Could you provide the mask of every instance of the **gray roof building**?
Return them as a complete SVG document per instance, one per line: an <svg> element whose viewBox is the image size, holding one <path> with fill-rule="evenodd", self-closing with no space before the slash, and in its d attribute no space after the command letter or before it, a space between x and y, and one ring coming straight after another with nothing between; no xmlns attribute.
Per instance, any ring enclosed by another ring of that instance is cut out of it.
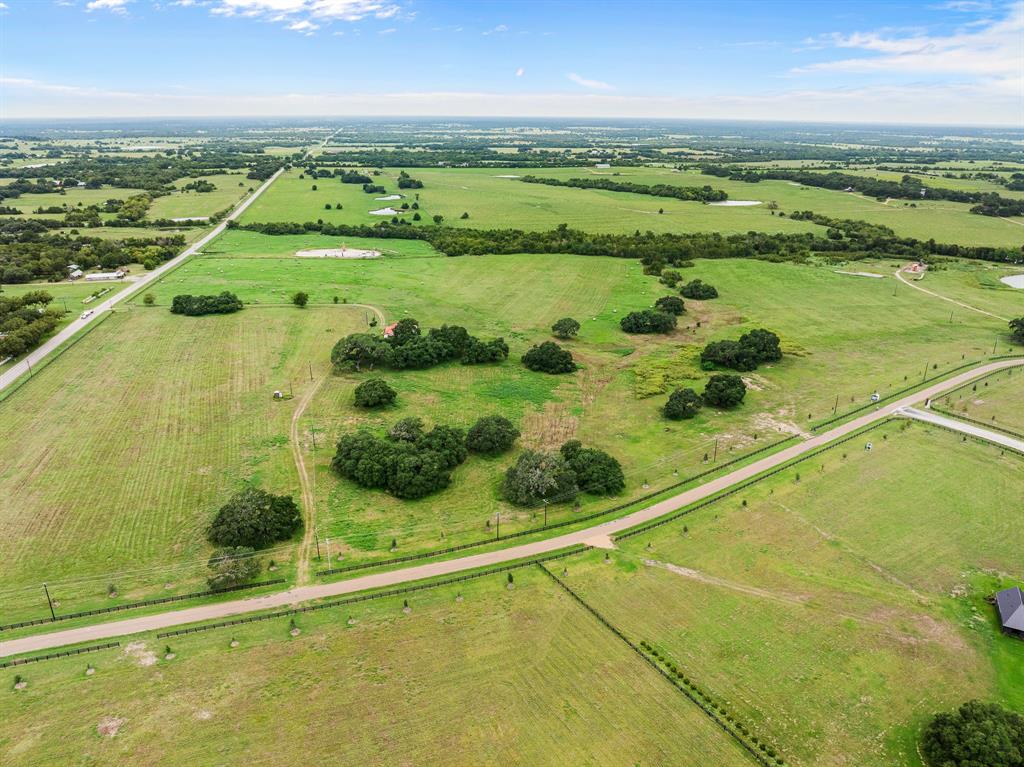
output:
<svg viewBox="0 0 1024 767"><path fill-rule="evenodd" d="M1024 594L1019 587L1013 587L1001 591L996 594L996 601L1001 624L1004 630L1024 636Z"/></svg>

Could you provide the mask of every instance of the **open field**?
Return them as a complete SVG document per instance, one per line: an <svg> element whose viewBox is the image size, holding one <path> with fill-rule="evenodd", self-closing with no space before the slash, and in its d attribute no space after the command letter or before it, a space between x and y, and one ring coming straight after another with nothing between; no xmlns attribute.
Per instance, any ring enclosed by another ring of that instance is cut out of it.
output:
<svg viewBox="0 0 1024 767"><path fill-rule="evenodd" d="M998 573L1016 583L1023 575L1017 553L1022 541L1016 519L1024 463L989 446L966 443L945 431L895 423L870 433L876 449L866 452L861 441L836 449L672 523L624 541L607 566L598 552L567 561L567 583L634 641L648 640L674 660L689 676L782 753L790 763L801 765L919 765L915 747L919 729L931 714L972 697L1000 700L1015 709L1024 705L1018 681L1024 645L998 634L994 612L983 600L999 582L985 573ZM920 468L942 465L941 473Z"/></svg>
<svg viewBox="0 0 1024 767"><path fill-rule="evenodd" d="M410 205L418 196L423 225L430 225L434 214L444 215L446 226L549 230L563 223L575 228L598 232L667 231L699 231L744 232L753 229L775 232L800 232L820 229L813 224L771 217L767 211L706 206L696 202L596 190L583 190L524 184L498 175L530 173L549 175L548 169L409 169L409 174L425 183L423 190L398 190L396 181L399 169L388 169L373 181L386 187L387 195L368 195L357 185L340 183L337 178L299 179L297 169L286 174L241 217L241 222L295 221L302 222L320 219L331 223L372 224L382 219L368 212L388 206L399 207L402 201L375 201L375 197L401 193ZM415 211L410 210L402 217L411 221ZM462 213L469 212L470 219L461 220ZM578 176L587 169L573 169Z"/></svg>
<svg viewBox="0 0 1024 767"><path fill-rule="evenodd" d="M39 615L38 583L47 578L66 612L114 603L106 597L108 584L115 584L122 600L196 590L209 549L202 532L217 507L246 481L298 496L298 482L289 443L289 425L295 402L273 402L272 390L293 388L298 396L309 383L309 366L322 375L327 364L318 347L356 319L347 308L253 308L228 317L192 318L173 316L163 308L136 308L108 318L0 404L3 437L0 441L0 548L4 585L4 622ZM279 562L289 560L288 546L279 553Z"/></svg>
<svg viewBox="0 0 1024 767"><path fill-rule="evenodd" d="M941 269L929 269L916 284L941 295L1008 318L1024 316L1024 290L1013 288L999 280L1005 276L1024 273L1024 267L977 263L954 263L942 264Z"/></svg>
<svg viewBox="0 0 1024 767"><path fill-rule="evenodd" d="M163 660L163 641L143 636L143 644L19 670L31 684L18 694L5 693L0 704L0 745L12 767L64 763L177 765L282 764L302 752L303 758L369 765L721 765L729 767L754 763L694 706L537 570L519 570L512 590L506 590L503 575L420 593L409 599L413 611L403 615L400 600L389 599L299 616L300 636L289 638L287 618L170 640L175 659ZM99 723L121 720L115 738L97 734ZM145 666L145 652L156 653L154 665ZM97 668L93 676L83 674L87 661Z"/></svg>
<svg viewBox="0 0 1024 767"><path fill-rule="evenodd" d="M686 275L712 281L723 296L714 302L692 302L678 332L665 338L622 334L617 322L624 313L646 306L668 291L629 260L564 256L524 255L454 258L432 257L423 243L358 241L346 244L385 250L384 259L352 262L291 257L296 250L337 245L332 238L309 236L271 237L235 230L211 245L208 255L185 264L151 290L162 306L176 293L234 291L245 301L282 304L296 290L308 290L313 305L342 301L379 307L390 320L412 315L425 326L458 323L481 337L503 336L513 349L509 362L495 366L444 365L431 370L382 373L400 394L397 405L371 415L352 406L352 391L360 375L327 376L300 422L307 446L315 430L320 448L309 462L316 466L317 526L320 536L332 538L332 550L351 557L386 556L393 538L403 553L488 537L496 511L506 532L541 524L542 510L514 510L499 497L500 476L515 454L492 459L472 458L455 471L451 488L421 501L405 502L337 480L328 465L338 435L361 424L381 430L405 415L466 427L482 414L500 413L514 420L523 432L521 446L554 447L573 437L607 450L622 460L627 476L626 500L704 468L704 454L738 454L802 429L831 413L838 397L841 411L865 401L874 390L886 395L932 373L987 355L1001 330L997 321L960 311L950 325L947 305L889 280L870 280L835 273L834 267L739 261L702 261ZM764 326L780 333L790 354L783 362L748 376L752 388L743 407L729 413L704 412L690 422L667 423L659 412L667 394L637 398L638 376L665 363L675 384L701 388L707 375L688 357L672 360L710 339L733 338L748 328ZM567 344L585 368L571 377L550 377L526 371L517 360L529 346L548 337L549 324L561 316L576 316L584 326L578 339ZM582 510L604 509L614 501L582 495ZM323 363L338 332L311 352ZM565 504L551 509L555 520L575 513ZM858 264L850 268L889 271L891 264ZM360 323L370 316L368 310L357 310ZM544 278L557 270L559 281Z"/></svg>
<svg viewBox="0 0 1024 767"><path fill-rule="evenodd" d="M952 393L947 397L939 398L934 404L939 408L955 415L960 415L1024 434L1024 410L1021 406L1024 389L1024 376L1007 371L990 377Z"/></svg>
<svg viewBox="0 0 1024 767"><path fill-rule="evenodd" d="M149 219L210 216L231 207L252 188L258 187L260 183L247 179L245 173L224 173L198 178L185 177L175 182L176 192L155 198L147 214ZM203 180L214 184L217 188L211 192L199 193L192 191L186 191L181 188L198 180Z"/></svg>
<svg viewBox="0 0 1024 767"><path fill-rule="evenodd" d="M418 198L424 225L436 214L444 215L446 225L459 227L549 229L561 224L596 232L665 231L718 231L725 234L750 231L781 232L816 231L822 228L810 223L772 215L767 206L723 207L636 194L527 184L502 176L531 174L550 178L607 177L634 183L686 186L708 185L726 191L732 200L777 201L782 211L809 210L841 218L859 219L891 227L898 235L971 245L1018 246L1024 239L1022 221L969 214L970 204L939 201L918 201L912 209L907 201L891 201L886 204L859 195L801 186L787 181L764 181L754 184L666 168L620 167L605 169L570 167L566 168L528 168L408 169L409 174L425 183L423 190L398 190L396 180L400 169L387 168L373 182L385 186L388 194L403 193L408 203ZM381 220L368 212L395 202L378 202L358 185L340 183L337 178L299 179L300 170L292 170L242 216L242 222L303 221L321 219L333 223L366 224ZM460 218L463 212L471 214L467 221ZM412 210L403 217L411 220Z"/></svg>

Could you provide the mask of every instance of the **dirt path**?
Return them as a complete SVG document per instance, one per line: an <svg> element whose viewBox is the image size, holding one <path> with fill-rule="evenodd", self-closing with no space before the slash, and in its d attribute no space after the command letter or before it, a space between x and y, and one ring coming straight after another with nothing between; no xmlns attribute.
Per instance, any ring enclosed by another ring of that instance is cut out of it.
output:
<svg viewBox="0 0 1024 767"><path fill-rule="evenodd" d="M951 390L996 371L1024 365L1024 359L1010 359L991 362L927 387L842 424L670 498L616 519L554 537L493 551L356 577L346 580L302 586L263 596L204 605L178 610L41 634L0 642L0 657L46 650L64 645L94 641L283 607L301 602L334 597L431 578L451 575L551 553L584 543L601 535L612 536L714 495L897 413L901 409Z"/></svg>
<svg viewBox="0 0 1024 767"><path fill-rule="evenodd" d="M902 270L897 270L894 274L896 279L914 289L934 297L948 302L968 310L976 312L1002 321L1008 323L1009 319L942 295L924 288L907 279L902 276Z"/></svg>
<svg viewBox="0 0 1024 767"><path fill-rule="evenodd" d="M290 441L300 485L304 525L304 531L298 554L296 573L296 584L301 586L310 582L310 561L317 529L315 507L315 486L312 474L306 465L304 453L300 440L300 421L308 406L331 373L320 378L300 399L292 416L290 427ZM375 306L366 304L340 304L337 306L370 310L374 313L381 328L385 325L385 316L382 310Z"/></svg>

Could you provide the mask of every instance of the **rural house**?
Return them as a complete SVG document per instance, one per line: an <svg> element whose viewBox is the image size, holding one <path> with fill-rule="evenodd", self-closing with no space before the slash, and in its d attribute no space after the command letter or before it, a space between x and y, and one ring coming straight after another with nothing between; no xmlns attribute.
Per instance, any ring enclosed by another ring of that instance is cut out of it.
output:
<svg viewBox="0 0 1024 767"><path fill-rule="evenodd" d="M1020 638L1024 638L1024 594L1019 587L1013 587L1001 591L996 594L996 601L1001 627L1005 633Z"/></svg>

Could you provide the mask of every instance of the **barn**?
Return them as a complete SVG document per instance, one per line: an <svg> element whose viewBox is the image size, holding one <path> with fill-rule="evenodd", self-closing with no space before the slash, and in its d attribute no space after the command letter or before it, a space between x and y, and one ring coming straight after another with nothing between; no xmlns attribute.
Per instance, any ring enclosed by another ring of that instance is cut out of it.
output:
<svg viewBox="0 0 1024 767"><path fill-rule="evenodd" d="M1024 594L1019 587L1013 587L997 592L996 601L1001 627L1005 633L1020 638L1024 638Z"/></svg>

